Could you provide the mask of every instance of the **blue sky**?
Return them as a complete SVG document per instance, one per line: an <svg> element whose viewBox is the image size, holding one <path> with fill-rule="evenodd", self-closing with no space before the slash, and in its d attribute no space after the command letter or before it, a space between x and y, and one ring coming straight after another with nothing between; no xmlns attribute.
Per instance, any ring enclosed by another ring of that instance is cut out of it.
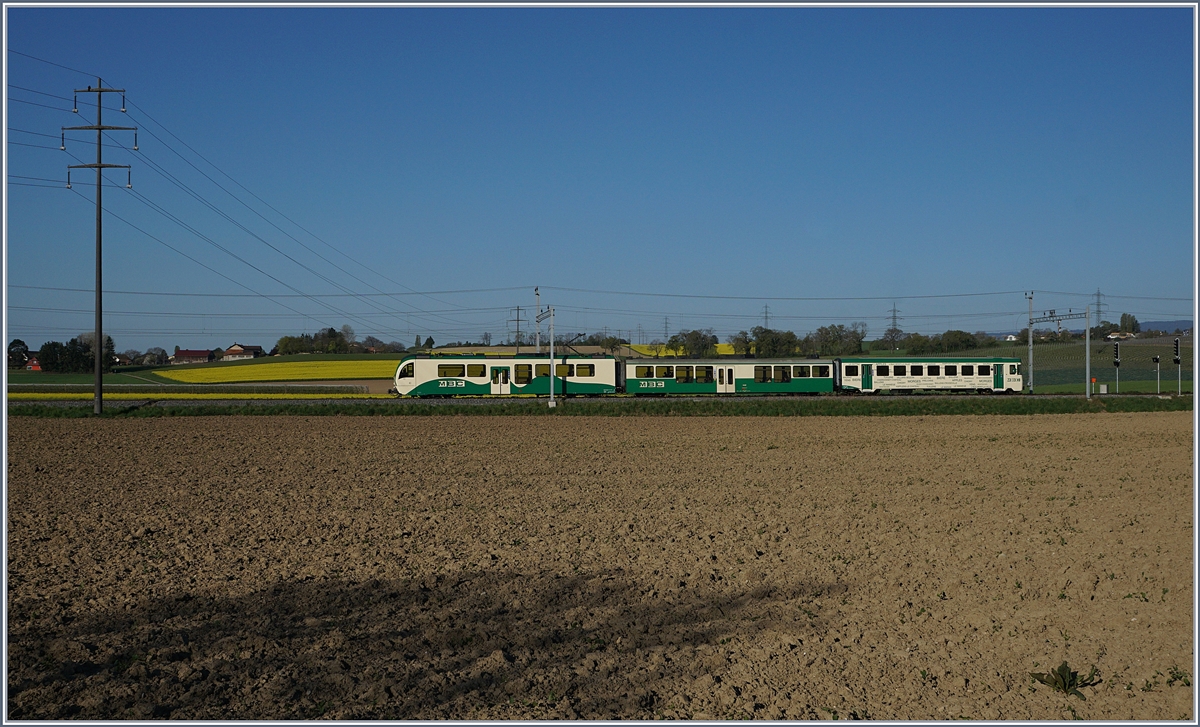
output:
<svg viewBox="0 0 1200 727"><path fill-rule="evenodd" d="M870 338L881 334L894 301L907 331L1020 329L1026 290L1039 290L1037 309L1083 307L1099 287L1114 319L1127 311L1144 321L1191 317L1193 282L1193 38L1190 8L910 8L632 9L178 8L8 8L6 48L93 74L128 91L129 114L118 114L119 98L106 97L105 123L140 126L138 153L107 147L105 162L132 164L133 193L119 171L104 192L105 255L106 323L120 349L272 345L281 335L348 323L360 334L405 342L431 335L439 342L509 336L514 305L532 306L534 285L558 311L558 331L618 330L638 343L684 328L714 328L722 337L764 322L802 334L828 323L867 322ZM92 329L92 293L94 279L94 173L74 172L71 192L57 184L70 164L95 161L94 134L77 132L59 152L59 127L94 123L93 106L69 114L71 93L95 78L7 52L7 332L34 347ZM132 135L115 131L107 143L130 145ZM237 261L191 231L239 255Z"/></svg>

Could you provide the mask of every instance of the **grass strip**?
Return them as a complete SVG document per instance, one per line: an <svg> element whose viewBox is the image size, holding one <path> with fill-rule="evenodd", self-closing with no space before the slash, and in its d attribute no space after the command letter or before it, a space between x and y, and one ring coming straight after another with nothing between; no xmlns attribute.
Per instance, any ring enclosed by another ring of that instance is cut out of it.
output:
<svg viewBox="0 0 1200 727"><path fill-rule="evenodd" d="M303 403L174 403L108 407L103 418L191 416L263 415L324 416L778 416L902 416L1070 414L1120 412L1192 411L1192 397L1107 397L1103 399L1014 397L910 398L897 399L818 397L809 399L715 400L572 400L550 410L544 401L488 401L468 403L434 403L405 400ZM9 403L8 416L85 418L93 416L90 406Z"/></svg>

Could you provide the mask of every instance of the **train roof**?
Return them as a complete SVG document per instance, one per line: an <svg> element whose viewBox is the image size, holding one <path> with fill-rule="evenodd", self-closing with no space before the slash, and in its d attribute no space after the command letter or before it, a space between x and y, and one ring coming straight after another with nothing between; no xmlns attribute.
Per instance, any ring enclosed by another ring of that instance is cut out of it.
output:
<svg viewBox="0 0 1200 727"><path fill-rule="evenodd" d="M549 353L522 353L518 354L510 353L435 353L406 354L401 360L427 359L442 360L470 359L477 360L512 359L546 360L550 358ZM556 351L554 360L571 359L598 360L596 359L613 359L613 355L605 354L560 354Z"/></svg>
<svg viewBox="0 0 1200 727"><path fill-rule="evenodd" d="M867 363L914 363L918 364L931 363L942 363L946 362L953 363L1017 363L1023 359L1015 357L994 357L945 355L943 356L917 357L897 356L888 357L884 356L856 357L842 359L842 364Z"/></svg>

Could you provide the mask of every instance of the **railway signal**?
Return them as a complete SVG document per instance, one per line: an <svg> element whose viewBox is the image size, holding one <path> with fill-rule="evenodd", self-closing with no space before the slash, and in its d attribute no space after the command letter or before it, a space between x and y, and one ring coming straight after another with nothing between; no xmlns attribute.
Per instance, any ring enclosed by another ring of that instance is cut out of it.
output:
<svg viewBox="0 0 1200 727"><path fill-rule="evenodd" d="M1115 388L1115 393L1119 393L1119 370L1120 364L1119 347L1119 343L1113 343L1114 359L1113 364L1115 368L1116 377Z"/></svg>
<svg viewBox="0 0 1200 727"><path fill-rule="evenodd" d="M1181 370L1180 347L1179 348L1180 340L1178 337L1174 339L1174 362L1177 367L1177 395L1181 395Z"/></svg>
<svg viewBox="0 0 1200 727"><path fill-rule="evenodd" d="M1160 363L1160 356L1156 355L1152 357L1152 361L1156 364L1156 385L1157 393L1161 394L1161 386Z"/></svg>

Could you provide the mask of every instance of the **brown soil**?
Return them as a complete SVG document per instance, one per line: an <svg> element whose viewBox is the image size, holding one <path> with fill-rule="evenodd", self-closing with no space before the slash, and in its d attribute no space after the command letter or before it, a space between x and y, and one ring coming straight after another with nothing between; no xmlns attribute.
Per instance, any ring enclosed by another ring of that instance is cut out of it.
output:
<svg viewBox="0 0 1200 727"><path fill-rule="evenodd" d="M892 418L186 418L118 421L10 418L8 476L9 718L451 718L586 717L996 719L1193 719L1192 413ZM1083 674L1095 664L1103 681L1082 690L1087 700L1057 694L1029 677L1065 661Z"/></svg>

